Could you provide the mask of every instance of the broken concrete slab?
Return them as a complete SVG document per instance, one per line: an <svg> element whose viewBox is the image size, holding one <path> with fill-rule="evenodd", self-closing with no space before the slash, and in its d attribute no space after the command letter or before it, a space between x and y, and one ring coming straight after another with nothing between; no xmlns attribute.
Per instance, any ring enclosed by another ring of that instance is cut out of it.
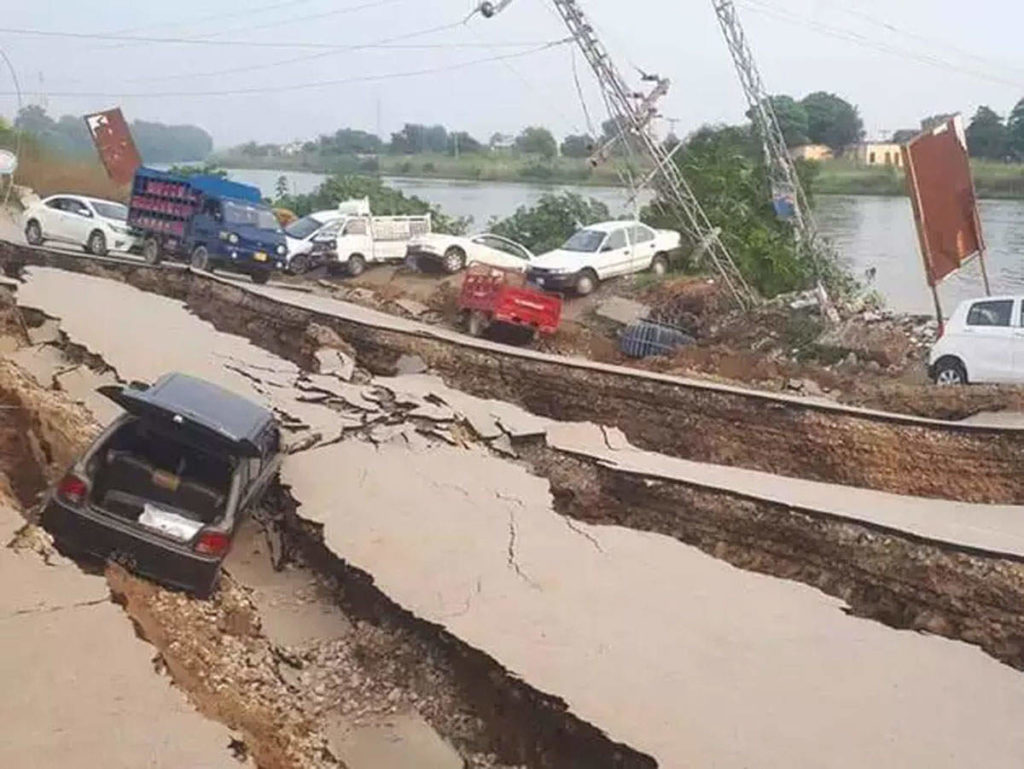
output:
<svg viewBox="0 0 1024 769"><path fill-rule="evenodd" d="M48 769L136 769L141 765L161 769L192 767L235 769L240 765L227 749L232 737L227 729L198 715L182 693L153 671L153 648L137 637L121 608L111 602L105 579L83 574L75 565L58 558L48 565L37 554L0 547L0 677L9 695L0 698L0 721L4 726L4 739L0 741L0 766Z"/></svg>
<svg viewBox="0 0 1024 769"><path fill-rule="evenodd" d="M827 756L831 769L924 764L952 769L983 755L986 765L1015 769L1024 753L1024 733L1015 727L1024 716L1024 683L1018 673L969 646L934 637L904 633L846 614L843 603L810 587L741 570L667 537L613 526L568 525L553 509L548 483L511 462L443 446L419 455L395 446L345 442L295 457L283 470L304 518L324 525L324 542L340 559L372 575L382 592L420 618L439 624L535 688L561 697L575 715L665 766L793 766L809 756Z"/></svg>
<svg viewBox="0 0 1024 769"><path fill-rule="evenodd" d="M399 358L395 365L395 372L397 376L424 373L429 369L427 365L418 355L410 355L402 354Z"/></svg>
<svg viewBox="0 0 1024 769"><path fill-rule="evenodd" d="M393 301L393 304L413 318L418 318L431 310L427 305L410 298L400 298Z"/></svg>
<svg viewBox="0 0 1024 769"><path fill-rule="evenodd" d="M52 345L25 346L7 355L7 357L28 373L42 386L47 389L52 388L54 375L67 366L66 361L61 351Z"/></svg>
<svg viewBox="0 0 1024 769"><path fill-rule="evenodd" d="M463 769L464 761L451 745L444 741L422 717L414 713L403 713L374 719L367 723L355 724L339 716L331 719L325 731L333 754L349 769Z"/></svg>
<svg viewBox="0 0 1024 769"><path fill-rule="evenodd" d="M623 297L613 296L599 303L594 310L595 314L602 318L612 321L620 325L627 326L632 324L639 320L647 317L651 309L643 304Z"/></svg>
<svg viewBox="0 0 1024 769"><path fill-rule="evenodd" d="M318 363L318 370L321 375L328 375L337 377L346 382L350 381L355 371L355 362L354 358L340 350L327 348L322 348L316 352L314 356Z"/></svg>
<svg viewBox="0 0 1024 769"><path fill-rule="evenodd" d="M119 382L112 371L101 374L83 365L69 370L57 372L54 376L54 380L62 391L66 392L70 398L85 405L101 425L109 424L122 413L122 409L108 398L97 392L98 388L105 385L114 385Z"/></svg>
<svg viewBox="0 0 1024 769"><path fill-rule="evenodd" d="M53 343L59 341L60 335L59 321L51 318L46 318L42 324L36 327L28 327L28 334L29 340L32 345L39 345Z"/></svg>

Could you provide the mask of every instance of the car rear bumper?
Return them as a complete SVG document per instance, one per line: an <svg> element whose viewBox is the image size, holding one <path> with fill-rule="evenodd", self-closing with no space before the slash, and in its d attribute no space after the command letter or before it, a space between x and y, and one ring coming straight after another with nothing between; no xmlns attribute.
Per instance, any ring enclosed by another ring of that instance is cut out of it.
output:
<svg viewBox="0 0 1024 769"><path fill-rule="evenodd" d="M142 530L130 523L89 508L72 508L55 499L50 499L43 511L42 524L58 543L104 560L115 560L134 572L175 588L179 588L203 596L209 595L216 583L222 559L201 556L183 546Z"/></svg>

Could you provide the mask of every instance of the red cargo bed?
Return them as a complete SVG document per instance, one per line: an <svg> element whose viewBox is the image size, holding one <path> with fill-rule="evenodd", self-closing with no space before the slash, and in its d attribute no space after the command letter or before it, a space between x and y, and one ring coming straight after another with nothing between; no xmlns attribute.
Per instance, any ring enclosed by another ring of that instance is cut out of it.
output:
<svg viewBox="0 0 1024 769"><path fill-rule="evenodd" d="M460 309L468 316L469 332L479 336L491 323L501 323L530 328L545 335L557 332L562 312L562 300L559 296L545 293L526 286L524 276L512 271L476 264L469 267L464 279L458 302Z"/></svg>

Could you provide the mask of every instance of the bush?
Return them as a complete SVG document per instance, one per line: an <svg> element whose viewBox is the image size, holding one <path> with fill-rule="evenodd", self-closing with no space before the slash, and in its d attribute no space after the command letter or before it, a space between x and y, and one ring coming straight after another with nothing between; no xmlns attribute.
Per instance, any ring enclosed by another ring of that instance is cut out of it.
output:
<svg viewBox="0 0 1024 769"><path fill-rule="evenodd" d="M592 198L588 199L570 192L544 194L534 207L520 207L512 216L502 220L491 220L490 231L521 243L538 254L558 248L581 226L612 218L605 203Z"/></svg>
<svg viewBox="0 0 1024 769"><path fill-rule="evenodd" d="M457 218L446 215L438 208L415 196L408 196L396 189L387 186L379 178L366 176L337 174L323 182L315 192L308 194L282 197L276 203L278 207L290 209L300 216L306 216L314 211L336 208L342 201L368 198L374 215L412 215L431 214L434 231L452 234L464 234L471 220L464 218Z"/></svg>

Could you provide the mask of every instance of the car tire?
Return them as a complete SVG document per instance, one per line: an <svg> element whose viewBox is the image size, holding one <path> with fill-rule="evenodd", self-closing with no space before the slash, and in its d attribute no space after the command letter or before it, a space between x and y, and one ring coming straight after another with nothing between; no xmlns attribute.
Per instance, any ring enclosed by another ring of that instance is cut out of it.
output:
<svg viewBox="0 0 1024 769"><path fill-rule="evenodd" d="M162 259L162 250L160 242L157 238L150 236L144 242L142 251L145 262L151 266L155 266L159 265Z"/></svg>
<svg viewBox="0 0 1024 769"><path fill-rule="evenodd" d="M574 283L574 288L577 295L582 296L586 296L592 293L597 288L598 282L598 277L594 271L589 269L585 269L578 274Z"/></svg>
<svg viewBox="0 0 1024 769"><path fill-rule="evenodd" d="M44 239L41 227L37 220L33 219L28 222L26 226L25 233L26 240L29 245L36 246L40 246L44 243Z"/></svg>
<svg viewBox="0 0 1024 769"><path fill-rule="evenodd" d="M966 369L962 362L958 358L952 357L944 357L935 363L933 374L934 383L940 386L950 386L967 385L969 382Z"/></svg>
<svg viewBox="0 0 1024 769"><path fill-rule="evenodd" d="M358 277L366 270L366 262L364 257L359 254L352 254L349 258L347 264L347 272L350 277Z"/></svg>
<svg viewBox="0 0 1024 769"><path fill-rule="evenodd" d="M669 266L669 261L667 256L662 253L658 253L653 257L650 269L651 273L658 277L662 277L667 274Z"/></svg>
<svg viewBox="0 0 1024 769"><path fill-rule="evenodd" d="M193 250L190 263L192 268L197 270L206 271L210 271L210 262L208 249L204 246L200 245Z"/></svg>
<svg viewBox="0 0 1024 769"><path fill-rule="evenodd" d="M102 257L107 255L108 251L106 238L103 232L99 230L96 230L91 233L87 242L87 251L94 256Z"/></svg>
<svg viewBox="0 0 1024 769"><path fill-rule="evenodd" d="M269 281L271 274L270 270L256 270L251 273L251 278L253 282L259 285L264 285Z"/></svg>
<svg viewBox="0 0 1024 769"><path fill-rule="evenodd" d="M466 254L464 250L458 247L454 246L446 250L443 258L442 265L446 273L451 274L455 274L464 268L466 264Z"/></svg>
<svg viewBox="0 0 1024 769"><path fill-rule="evenodd" d="M290 261L289 270L293 275L300 275L304 274L310 270L312 265L309 256L305 254L298 254Z"/></svg>

